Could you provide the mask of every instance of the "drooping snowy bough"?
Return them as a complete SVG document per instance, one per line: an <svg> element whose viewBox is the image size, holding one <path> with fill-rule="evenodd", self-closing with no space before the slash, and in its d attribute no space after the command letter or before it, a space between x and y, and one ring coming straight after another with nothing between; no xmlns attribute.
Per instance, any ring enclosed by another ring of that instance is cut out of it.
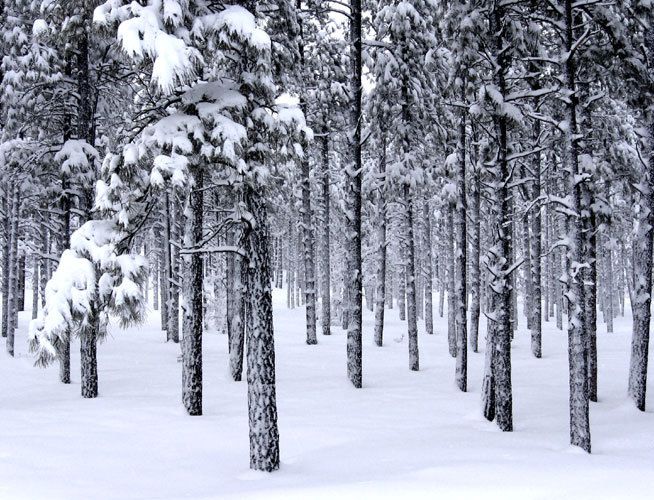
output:
<svg viewBox="0 0 654 500"><path fill-rule="evenodd" d="M86 222L71 235L69 249L64 250L57 267L45 289L45 305L39 316L30 323L30 349L35 353L38 365L46 366L58 359L71 334L80 337L81 369L81 391L83 397L92 398L98 395L96 343L105 335L110 316L116 318L122 326L141 321L145 312L144 285L147 272L146 258L132 252L130 246L131 237L140 220L133 215L141 209L135 200L142 196L141 181L119 157L108 155L104 161L103 176L108 181L98 181L96 188L95 213L102 218Z"/></svg>

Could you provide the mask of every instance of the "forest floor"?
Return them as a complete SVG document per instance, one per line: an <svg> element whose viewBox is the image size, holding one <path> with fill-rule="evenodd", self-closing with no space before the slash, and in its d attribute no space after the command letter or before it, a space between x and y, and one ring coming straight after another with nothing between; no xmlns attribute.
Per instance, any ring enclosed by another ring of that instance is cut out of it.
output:
<svg viewBox="0 0 654 500"><path fill-rule="evenodd" d="M0 364L0 499L86 500L253 498L305 499L322 498L436 498L451 499L650 498L654 489L654 413L636 411L626 398L631 317L617 318L614 335L605 333L604 325L599 325L599 402L591 405L592 456L568 446L568 380L566 335L545 322L542 360L532 358L523 317L513 345L514 433L503 433L480 416L480 390L484 360L482 339L479 353L469 353L468 393L461 393L454 385L454 359L448 355L445 318L436 318L436 335L427 336L420 325L420 372L409 372L405 324L399 321L397 310L387 311L385 346L379 349L372 342L373 315L366 310L364 340L364 389L352 389L345 375L345 333L337 326L330 337L320 336L317 347L304 344L304 308L286 309L281 291L275 291L275 313L278 403L282 468L273 474L250 472L246 383L229 380L226 336L208 331L204 338L204 416L187 417L180 402L181 374L177 345L165 343L154 312L148 324L122 332L115 327L98 351L100 398L84 401L79 394L78 356L73 355L73 383L68 387L57 382L57 368L35 369L26 342L27 313L21 313L15 360L3 355Z"/></svg>

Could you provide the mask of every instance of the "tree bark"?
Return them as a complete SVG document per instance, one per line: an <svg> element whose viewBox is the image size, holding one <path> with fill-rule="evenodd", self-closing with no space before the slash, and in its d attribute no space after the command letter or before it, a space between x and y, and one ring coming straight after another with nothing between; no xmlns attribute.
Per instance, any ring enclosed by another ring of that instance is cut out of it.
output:
<svg viewBox="0 0 654 500"><path fill-rule="evenodd" d="M229 349L230 371L233 381L241 381L242 375L244 352L246 313L246 301L244 287L245 262L241 256L236 254L231 253L227 256L228 260L228 302L227 317Z"/></svg>
<svg viewBox="0 0 654 500"><path fill-rule="evenodd" d="M302 237L304 264L304 288L306 323L306 342L309 346L317 344L316 327L316 304L315 267L315 236L312 213L311 202L310 173L309 159L306 155L301 161L301 182L302 200L301 209L302 231Z"/></svg>
<svg viewBox="0 0 654 500"><path fill-rule="evenodd" d="M587 226L584 232L586 241L585 257L589 267L586 272L586 277L584 283L585 312L588 343L588 389L590 401L597 402L597 373L598 369L597 364L597 275L596 218L593 208L590 208L590 214L587 222ZM585 206L592 207L594 203L594 198L591 194L586 201ZM589 187L585 191L590 191Z"/></svg>
<svg viewBox="0 0 654 500"><path fill-rule="evenodd" d="M579 144L580 138L577 117L578 97L576 91L576 60L574 56L566 57L564 72L565 83L571 95L566 104L566 111L569 127L566 134L566 140L568 180L567 188L571 210L576 215L569 217L568 249L567 254L569 262L567 282L568 314L568 346L570 381L570 441L572 445L577 446L590 453L591 447L589 420L588 375L587 363L588 355L587 319L584 311L585 293L583 284L586 274L582 267L584 264L582 214L582 209L591 207L582 207L582 186L578 178L581 173L579 165ZM573 12L573 0L564 0L564 53L569 54L576 41L574 34L575 16Z"/></svg>
<svg viewBox="0 0 654 500"><path fill-rule="evenodd" d="M541 203L537 200L532 217L531 262L532 293L531 310L531 319L530 323L531 333L531 348L533 355L537 358L541 358L542 354L542 303L541 272L541 258L542 250L541 246L542 228ZM541 195L541 156L539 152L534 155L534 161L532 166L534 179L533 190L533 197L538 200ZM540 134L540 122L537 121L534 127L534 134L537 143Z"/></svg>
<svg viewBox="0 0 654 500"><path fill-rule="evenodd" d="M493 252L493 276L490 293L495 295L492 300L493 310L492 344L486 349L492 349L491 358L492 374L494 385L495 415L498 426L502 431L513 431L512 416L511 349L512 323L511 319L512 297L511 278L514 273L510 273L513 258L511 246L512 230L510 222L511 208L509 185L511 181L511 173L508 157L508 119L505 114L499 113L494 116L498 145L494 182L495 204L497 211L495 232L496 238ZM492 29L495 34L495 53L498 69L495 73L495 82L501 95L507 95L507 88L505 79L509 64L505 43L504 7L497 1L493 5L492 20Z"/></svg>
<svg viewBox="0 0 654 500"><path fill-rule="evenodd" d="M653 238L652 230L654 226L654 153L650 153L649 166L646 175L646 182L647 190L641 197L638 226L638 231L633 239L633 255L634 281L632 296L633 324L628 391L629 395L639 410L645 411L646 405L646 396L651 310ZM650 140L654 145L654 120L649 127ZM650 49L654 54L654 46Z"/></svg>
<svg viewBox="0 0 654 500"><path fill-rule="evenodd" d="M80 334L80 350L81 384L81 394L83 398L94 398L98 396L97 348L97 336L99 325L97 316L94 315L89 326Z"/></svg>
<svg viewBox="0 0 654 500"><path fill-rule="evenodd" d="M614 259L613 248L612 227L609 223L607 231L606 244L602 246L604 249L606 274L605 293L605 317L607 329L607 333L613 333L613 321L615 317L615 290L613 266L613 257ZM607 201L609 200L608 191L608 186L607 189Z"/></svg>
<svg viewBox="0 0 654 500"><path fill-rule="evenodd" d="M447 217L448 230L447 253L447 278L448 282L447 291L448 334L448 342L449 352L451 356L456 358L457 354L456 308L455 294L456 282L455 267L454 263L455 257L455 244L456 238L454 220L454 206L448 202Z"/></svg>
<svg viewBox="0 0 654 500"><path fill-rule="evenodd" d="M50 271L50 259L49 261L50 247L49 230L44 222L42 222L40 227L41 247L41 251L42 255L39 260L39 281L41 304L41 308L45 307L45 289L50 276L49 269Z"/></svg>
<svg viewBox="0 0 654 500"><path fill-rule="evenodd" d="M172 267L170 249L170 230L168 193L166 193L164 204L161 210L160 217L161 229L160 227L161 239L161 247L160 251L161 255L160 262L160 301L161 327L162 331L166 332L166 339L168 342L169 313L171 302L170 291L171 271Z"/></svg>
<svg viewBox="0 0 654 500"><path fill-rule="evenodd" d="M247 310L247 367L250 451L250 467L255 470L272 471L279 468L279 437L277 421L275 378L275 361L270 263L268 222L265 199L260 191L246 184L243 194L244 203L255 224L247 226L243 233L242 247L248 259L245 271Z"/></svg>
<svg viewBox="0 0 654 500"><path fill-rule="evenodd" d="M183 369L182 399L185 409L189 415L202 415L203 364L202 359L203 315L203 261L200 246L203 235L203 205L204 201L203 190L204 185L203 172L200 168L194 174L195 183L190 194L190 208L191 212L190 229L190 256L189 279L187 295L189 303L185 304L185 322L187 326L184 330L182 349Z"/></svg>
<svg viewBox="0 0 654 500"><path fill-rule="evenodd" d="M473 184L471 188L471 218L472 232L470 258L470 280L471 302L470 307L471 311L470 316L470 347L473 352L478 352L479 322L481 306L480 296L481 284L480 257L481 249L481 220L480 216L481 202L481 171L478 163L479 159L475 158L475 165L473 169Z"/></svg>
<svg viewBox="0 0 654 500"><path fill-rule="evenodd" d="M10 232L8 238L10 242L9 247L8 262L8 296L6 314L7 320L7 339L6 344L7 348L7 352L10 356L14 357L14 341L15 337L17 305L16 295L18 279L18 260L17 256L18 240L19 196L19 191L18 184L14 181L11 186Z"/></svg>
<svg viewBox="0 0 654 500"><path fill-rule="evenodd" d="M32 258L32 311L31 318L36 319L38 315L39 301L39 259L35 253Z"/></svg>
<svg viewBox="0 0 654 500"><path fill-rule="evenodd" d="M425 332L430 335L434 334L433 317L433 277L432 254L431 212L429 200L425 199L423 207L425 259L425 263L424 270L425 274L424 278L425 282Z"/></svg>
<svg viewBox="0 0 654 500"><path fill-rule="evenodd" d="M455 288L454 292L455 298L456 358L455 377L458 388L463 392L467 391L467 286L467 265L466 261L467 253L467 210L466 187L466 111L461 111L459 131L458 160L456 164L456 197L455 220L456 231L455 256ZM463 102L465 102L465 86L462 91Z"/></svg>
<svg viewBox="0 0 654 500"><path fill-rule="evenodd" d="M167 308L168 316L168 322L166 330L167 336L167 341L171 341L175 343L179 343L179 309L180 275L179 252L175 245L181 242L179 235L179 215L172 202L168 193L166 193L166 204L167 238L169 242L170 266L169 270L168 291L169 296Z"/></svg>
<svg viewBox="0 0 654 500"><path fill-rule="evenodd" d="M348 376L355 388L362 388L362 296L361 292L362 278L362 257L361 250L362 226L361 222L362 202L362 166L361 128L362 106L362 15L361 0L350 0L350 65L351 73L350 88L352 101L350 123L352 130L349 147L352 156L347 175L346 197L348 210L347 225L348 236L347 240L348 256L348 296L349 322L347 336L347 368Z"/></svg>
<svg viewBox="0 0 654 500"><path fill-rule="evenodd" d="M13 191L13 183L7 183L4 187L3 207L4 215L3 219L4 239L3 244L2 297L2 337L6 338L8 334L9 323L8 308L9 299L10 265L11 237L11 218Z"/></svg>
<svg viewBox="0 0 654 500"><path fill-rule="evenodd" d="M26 277L26 256L22 252L18 258L17 291L17 312L21 312L25 310Z"/></svg>
<svg viewBox="0 0 654 500"><path fill-rule="evenodd" d="M330 244L331 246L330 229L331 222L330 215L330 179L329 156L329 137L326 135L321 138L321 169L320 184L322 195L322 205L323 219L321 228L322 232L321 243L322 241L322 250L320 254L322 274L321 287L321 306L322 310L321 323L322 331L323 335L331 335L331 271L330 267L331 255Z"/></svg>
<svg viewBox="0 0 654 500"><path fill-rule="evenodd" d="M376 302L374 334L374 341L376 345L381 347L383 343L384 317L385 313L386 291L387 256L386 225L387 194L386 183L386 136L382 131L381 144L381 155L379 163L379 176L381 184L377 198L377 250L376 292L375 296Z"/></svg>
<svg viewBox="0 0 654 500"><path fill-rule="evenodd" d="M406 204L406 218L405 216L407 249L406 258L406 279L407 301L407 317L409 360L409 367L411 371L419 371L419 358L416 303L416 288L415 257L414 234L414 218L413 195L408 184L404 184L404 200Z"/></svg>

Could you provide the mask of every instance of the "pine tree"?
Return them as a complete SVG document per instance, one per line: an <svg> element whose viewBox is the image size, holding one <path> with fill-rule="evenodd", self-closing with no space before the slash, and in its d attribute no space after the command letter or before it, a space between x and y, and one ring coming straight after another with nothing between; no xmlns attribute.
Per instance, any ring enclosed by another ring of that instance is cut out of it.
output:
<svg viewBox="0 0 654 500"><path fill-rule="evenodd" d="M347 293L347 301L346 308L348 316L347 341L347 369L348 377L356 389L362 387L362 264L362 179L363 175L362 152L362 75L363 71L362 54L362 9L361 0L349 0L349 22L350 92L350 115L348 139L349 156L346 171L346 209L347 281L345 289Z"/></svg>

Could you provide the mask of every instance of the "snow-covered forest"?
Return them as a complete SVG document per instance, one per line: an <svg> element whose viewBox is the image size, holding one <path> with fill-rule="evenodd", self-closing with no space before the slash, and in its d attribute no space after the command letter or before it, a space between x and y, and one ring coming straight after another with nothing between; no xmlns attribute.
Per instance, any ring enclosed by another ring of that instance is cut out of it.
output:
<svg viewBox="0 0 654 500"><path fill-rule="evenodd" d="M374 498L593 498L646 497L654 488L654 420L646 399L654 245L654 1L645 0L0 0L0 224L1 330L6 353L0 363L0 498Z"/></svg>

